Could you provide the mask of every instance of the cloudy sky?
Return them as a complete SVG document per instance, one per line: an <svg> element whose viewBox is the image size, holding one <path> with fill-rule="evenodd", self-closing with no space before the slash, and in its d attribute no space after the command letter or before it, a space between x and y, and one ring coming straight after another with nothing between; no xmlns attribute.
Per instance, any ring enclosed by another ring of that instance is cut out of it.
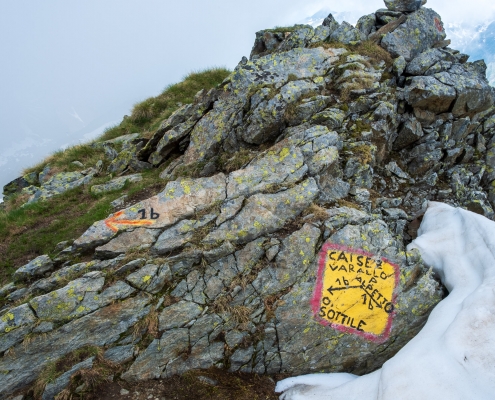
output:
<svg viewBox="0 0 495 400"><path fill-rule="evenodd" d="M213 66L234 67L243 55L248 56L257 30L299 22L323 9L339 12L351 11L356 18L384 6L382 0L251 0L247 2L234 2L230 0L90 0L78 1L56 0L0 0L0 46L1 62L0 87L0 186L19 175L22 169L36 162L62 146L93 137L105 127L119 122L135 103L160 92L168 84L178 81L188 72ZM429 0L428 6L438 11L445 21L474 25L495 19L495 2L491 0Z"/></svg>

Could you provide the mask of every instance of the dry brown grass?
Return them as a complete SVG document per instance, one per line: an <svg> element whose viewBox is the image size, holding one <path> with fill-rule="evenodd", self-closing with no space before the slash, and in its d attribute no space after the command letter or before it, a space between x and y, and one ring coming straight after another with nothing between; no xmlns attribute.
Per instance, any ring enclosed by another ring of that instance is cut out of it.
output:
<svg viewBox="0 0 495 400"><path fill-rule="evenodd" d="M326 209L318 205L313 203L304 211L302 215L305 216L312 215L312 217L308 220L305 221L307 222L311 222L324 221L329 218L328 217L328 213Z"/></svg>
<svg viewBox="0 0 495 400"><path fill-rule="evenodd" d="M393 60L390 54L378 44L372 41L365 41L354 47L353 51L361 55L366 56L373 60L375 62L385 61L386 65L390 67L393 63Z"/></svg>
<svg viewBox="0 0 495 400"><path fill-rule="evenodd" d="M372 88L374 85L374 81L370 78L354 78L354 81L346 84L340 91L340 97L341 101L346 102L350 100L352 92L355 91Z"/></svg>
<svg viewBox="0 0 495 400"><path fill-rule="evenodd" d="M372 148L371 149L370 145L363 144L351 148L350 150L358 159L361 164L366 165L370 164L374 159Z"/></svg>
<svg viewBox="0 0 495 400"><path fill-rule="evenodd" d="M133 332L133 337L136 338L146 332L153 337L156 338L159 336L159 328L158 313L153 305L147 316L142 319L134 325Z"/></svg>

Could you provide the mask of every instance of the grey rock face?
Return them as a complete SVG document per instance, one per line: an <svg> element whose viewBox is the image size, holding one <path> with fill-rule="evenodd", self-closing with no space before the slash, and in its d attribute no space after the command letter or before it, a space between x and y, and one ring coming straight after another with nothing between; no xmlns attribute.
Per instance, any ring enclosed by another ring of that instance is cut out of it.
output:
<svg viewBox="0 0 495 400"><path fill-rule="evenodd" d="M424 134L420 123L416 119L412 118L412 119L406 121L403 127L399 133L397 138L394 143L394 150L400 150L406 147L420 139Z"/></svg>
<svg viewBox="0 0 495 400"><path fill-rule="evenodd" d="M124 232L116 238L112 240L108 243L95 249L95 255L101 259L111 259L134 249L143 249L152 246L155 242L160 233L160 230L154 229L138 228L130 232Z"/></svg>
<svg viewBox="0 0 495 400"><path fill-rule="evenodd" d="M15 346L16 359L6 357L0 359L0 369L9 373L0 374L0 381L3 393L11 393L25 387L35 380L37 375L47 363L86 345L103 346L117 341L121 334L149 312L148 304L150 300L147 296L139 296L120 303L115 306L105 308L94 313L71 322L41 337L26 348L21 345ZM118 325L114 321L119 321Z"/></svg>
<svg viewBox="0 0 495 400"><path fill-rule="evenodd" d="M330 41L340 42L344 44L355 44L361 41L367 39L363 32L357 29L348 23L344 21L330 36Z"/></svg>
<svg viewBox="0 0 495 400"><path fill-rule="evenodd" d="M407 21L392 32L385 35L380 44L394 57L403 56L408 63L410 61L424 51L430 48L436 43L444 40L446 36L441 18L435 11L425 8L421 8L420 10L408 16Z"/></svg>
<svg viewBox="0 0 495 400"><path fill-rule="evenodd" d="M31 261L27 264L17 270L14 274L14 279L19 281L23 281L42 276L47 272L51 271L54 266L52 261L48 255L42 255Z"/></svg>
<svg viewBox="0 0 495 400"><path fill-rule="evenodd" d="M339 26L339 24L335 19L332 14L329 14L324 20L322 24L323 26L328 27L331 31L332 32L336 30Z"/></svg>
<svg viewBox="0 0 495 400"><path fill-rule="evenodd" d="M283 226L289 219L294 218L316 198L319 192L315 182L312 178L291 189L272 195L255 195L248 199L243 209L233 220L225 222L219 228L208 235L204 240L205 243L213 243L228 240L234 243L246 243L255 239L269 232L273 232Z"/></svg>
<svg viewBox="0 0 495 400"><path fill-rule="evenodd" d="M454 55L446 51L434 48L436 49L429 49L420 54L416 57L407 65L406 72L411 75L431 75L450 69L453 63L457 61Z"/></svg>
<svg viewBox="0 0 495 400"><path fill-rule="evenodd" d="M132 221L140 221L143 216L142 210L148 218L146 224L154 229L165 228L174 224L182 219L192 216L196 210L200 210L215 202L225 200L225 177L222 173L209 178L183 179L168 183L163 191L158 195L134 205L110 217L106 220L94 223L83 235L74 242L74 249L88 250L104 244L116 236L119 231L128 227L127 223L119 223L119 220Z"/></svg>
<svg viewBox="0 0 495 400"><path fill-rule="evenodd" d="M302 48L306 46L310 42L314 36L314 29L309 25L307 26L303 26L297 29L293 32L283 41L279 47L280 51L286 51L297 48Z"/></svg>
<svg viewBox="0 0 495 400"><path fill-rule="evenodd" d="M292 146L280 148L270 152L259 160L252 162L247 168L236 171L230 174L227 181L227 195L228 199L240 196L247 196L264 191L276 185L290 185L295 183L300 180L307 170L304 165L304 158L300 149Z"/></svg>
<svg viewBox="0 0 495 400"><path fill-rule="evenodd" d="M456 98L457 94L456 90L451 86L445 84L432 76L423 76L419 77L408 78L408 85L405 92L405 97L410 106L427 109L437 114L448 111Z"/></svg>
<svg viewBox="0 0 495 400"><path fill-rule="evenodd" d="M110 361L114 363L121 364L130 361L134 356L135 346L131 344L127 345L113 347L106 351L103 356L105 359Z"/></svg>
<svg viewBox="0 0 495 400"><path fill-rule="evenodd" d="M376 18L375 14L370 14L361 17L356 24L356 29L357 29L367 38L372 32L373 34L376 29Z"/></svg>
<svg viewBox="0 0 495 400"><path fill-rule="evenodd" d="M184 220L172 227L166 230L161 234L153 247L153 252L157 254L166 254L182 247L187 243L192 240L196 231L216 219L217 215L215 214L209 214L198 220Z"/></svg>

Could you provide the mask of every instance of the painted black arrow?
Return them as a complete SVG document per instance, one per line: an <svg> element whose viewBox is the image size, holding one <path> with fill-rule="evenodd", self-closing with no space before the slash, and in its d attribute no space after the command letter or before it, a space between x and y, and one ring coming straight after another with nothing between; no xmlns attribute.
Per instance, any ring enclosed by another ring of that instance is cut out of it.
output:
<svg viewBox="0 0 495 400"><path fill-rule="evenodd" d="M333 295L333 291L337 291L349 289L356 288L361 288L360 284L359 286L351 286L335 288L331 287L326 290L331 294L329 295Z"/></svg>

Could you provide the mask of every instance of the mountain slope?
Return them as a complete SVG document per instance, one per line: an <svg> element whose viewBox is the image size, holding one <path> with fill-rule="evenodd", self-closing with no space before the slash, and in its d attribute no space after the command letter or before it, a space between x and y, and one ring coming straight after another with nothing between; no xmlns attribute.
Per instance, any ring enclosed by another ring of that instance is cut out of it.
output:
<svg viewBox="0 0 495 400"><path fill-rule="evenodd" d="M317 28L302 25L257 31L250 59L243 58L231 74L219 69L194 76L137 106L131 116L91 145L72 148L33 168L30 173L5 187L6 209L0 213L3 258L11 261L10 269L2 271L5 284L0 290L0 394L36 392L36 396L90 391L87 377L112 375L116 382L136 388L151 379L169 379L212 368L226 374L293 375L324 371L363 374L377 370L418 333L446 292L418 251L406 247L415 238L428 200L438 200L494 218L495 197L493 152L495 129L494 93L486 79L484 65L448 47L441 17L429 8L408 13L383 11L361 18L356 27L329 17ZM63 242L38 242L36 231Z"/></svg>

